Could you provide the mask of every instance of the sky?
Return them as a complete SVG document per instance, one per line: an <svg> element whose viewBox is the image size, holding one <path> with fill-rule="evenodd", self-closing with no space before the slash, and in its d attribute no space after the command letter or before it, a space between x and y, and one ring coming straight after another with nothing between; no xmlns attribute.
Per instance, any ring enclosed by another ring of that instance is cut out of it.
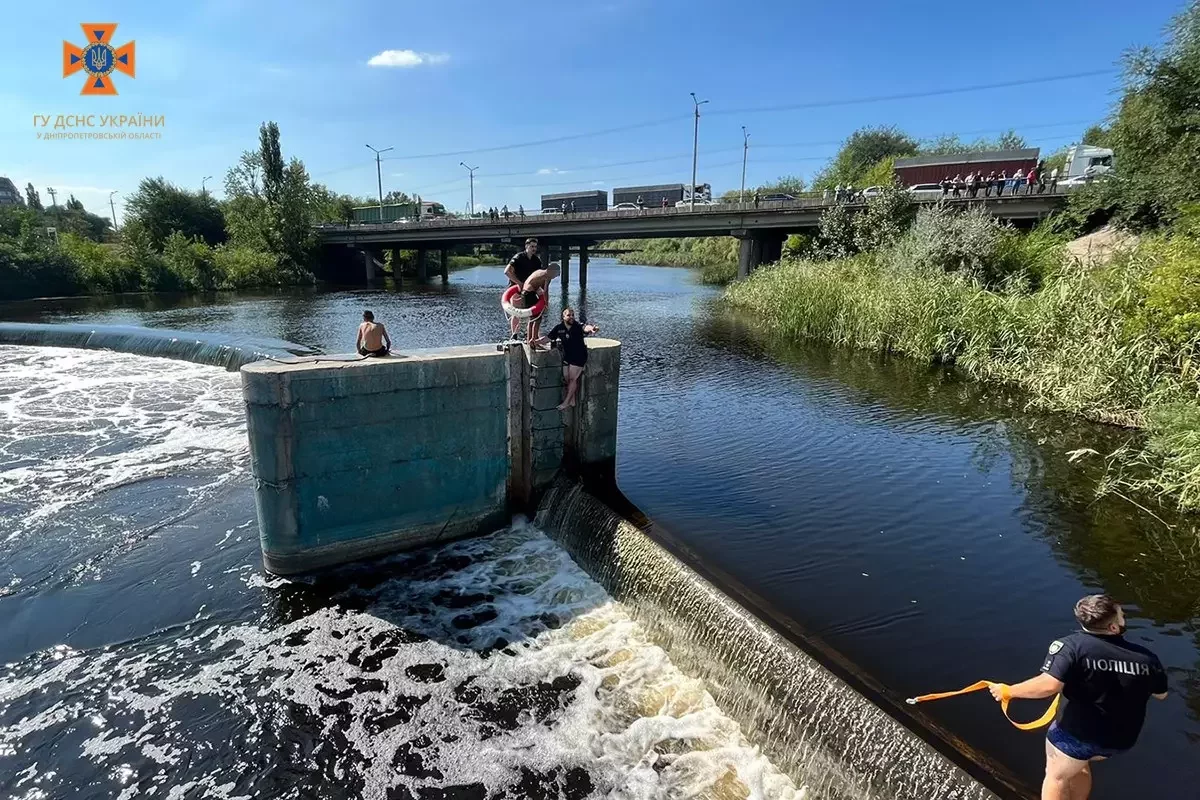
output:
<svg viewBox="0 0 1200 800"><path fill-rule="evenodd" d="M467 164L475 168L475 205L538 208L540 194L691 180L694 91L701 105L697 180L719 192L740 186L744 125L750 135L745 185L754 186L787 174L810 178L855 128L894 124L918 138L958 132L966 140L1014 128L1046 153L1077 140L1084 127L1107 118L1118 95L1120 57L1128 48L1161 44L1165 27L1184 0L1011 0L1001 3L870 0L554 0L392 0L385 2L282 0L136 0L129 2L55 0L14 4L5 12L5 62L0 74L0 172L21 187L31 181L48 204L47 186L78 197L90 211L105 212L114 189L117 216L142 177L162 176L178 185L221 193L226 172L242 151L256 148L258 126L267 119L279 122L284 156L301 158L313 178L334 190L370 198L378 193L375 156L365 145L391 149L380 164L383 191L400 190L465 211L470 200ZM63 40L83 44L82 22L117 22L113 45L136 42L136 78L114 73L117 96L81 96L82 76L62 77ZM161 140L38 141L33 115L140 115L164 116Z"/></svg>

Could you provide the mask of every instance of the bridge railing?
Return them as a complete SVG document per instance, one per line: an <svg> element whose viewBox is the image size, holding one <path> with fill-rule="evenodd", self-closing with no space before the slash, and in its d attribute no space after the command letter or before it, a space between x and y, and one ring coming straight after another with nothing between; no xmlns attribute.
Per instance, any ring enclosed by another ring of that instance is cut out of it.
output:
<svg viewBox="0 0 1200 800"><path fill-rule="evenodd" d="M514 213L494 219L490 217L438 217L382 223L323 223L316 226L320 231L352 230L366 233L388 231L507 226L530 224L551 224L636 218L673 217L695 214L716 214L801 211L821 209L841 203L851 207L862 207L867 201L861 195L842 201L827 200L823 196L816 194L783 201L751 201L697 205L694 209L689 206L647 207L638 209L568 212L555 212L521 215ZM1060 187L1056 193L1004 195L1000 196L953 197L936 194L913 196L914 203L929 204L941 202L953 205L964 205L984 201L1001 204L1035 198L1042 199L1066 195L1071 191L1071 187Z"/></svg>

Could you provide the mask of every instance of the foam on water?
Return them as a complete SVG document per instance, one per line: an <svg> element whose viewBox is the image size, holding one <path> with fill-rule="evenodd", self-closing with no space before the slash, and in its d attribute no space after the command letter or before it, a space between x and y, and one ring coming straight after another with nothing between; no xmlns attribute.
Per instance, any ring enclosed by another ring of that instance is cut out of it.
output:
<svg viewBox="0 0 1200 800"><path fill-rule="evenodd" d="M178 622L152 624L94 647L66 644L18 653L0 674L0 796L430 798L434 797L795 798L805 793L758 751L698 681L681 673L630 614L537 529L520 523L496 534L341 571L318 583L289 582L261 575L246 516L201 528L218 486L251 507L238 379L217 369L108 353L0 347L0 539L18 596L0 599L0 628L14 632L40 624L28 608L54 608L75 590L68 582L38 581L39 572L74 575L71 557L82 538L93 552L108 551L139 529L177 537L169 564L145 556L123 566L152 605L182 591L195 595ZM91 575L89 599L115 580L103 569ZM90 601L72 611L102 630L107 618L87 618ZM163 527L165 517L184 518L190 527Z"/></svg>

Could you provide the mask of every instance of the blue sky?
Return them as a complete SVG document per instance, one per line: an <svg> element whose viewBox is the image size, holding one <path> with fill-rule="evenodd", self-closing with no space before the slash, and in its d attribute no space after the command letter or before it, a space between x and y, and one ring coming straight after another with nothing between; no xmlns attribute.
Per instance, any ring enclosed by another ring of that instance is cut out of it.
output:
<svg viewBox="0 0 1200 800"><path fill-rule="evenodd" d="M313 177L339 191L373 196L377 184L373 156L364 144L394 148L383 165L384 190L401 189L461 210L467 206L467 175L459 161L476 166L476 204L536 207L541 193L690 179L692 134L690 91L711 102L701 109L699 179L718 191L738 187L743 124L751 132L747 185L789 174L812 175L851 131L865 124L896 124L918 137L957 132L968 138L1013 127L1046 152L1074 140L1087 124L1107 116L1116 97L1115 65L1124 49L1161 42L1164 27L1183 0L1014 0L1001 4L969 2L819 2L807 0L572 0L309 2L305 0L216 0L109 2L18 3L5 10L5 66L0 75L0 172L19 184L74 193L92 210L105 212L110 189L126 195L147 175L161 175L181 185L221 189L225 172L241 151L255 147L259 122L275 119L281 126L285 155L301 157ZM81 77L61 78L62 41L82 42L80 22L118 22L113 44L137 41L137 79L116 75L118 97L80 97ZM151 142L36 141L33 114L165 114L164 138ZM947 95L784 110L762 109L1019 81L1106 69L1114 74ZM599 131L658 120L659 124L543 145L448 155Z"/></svg>

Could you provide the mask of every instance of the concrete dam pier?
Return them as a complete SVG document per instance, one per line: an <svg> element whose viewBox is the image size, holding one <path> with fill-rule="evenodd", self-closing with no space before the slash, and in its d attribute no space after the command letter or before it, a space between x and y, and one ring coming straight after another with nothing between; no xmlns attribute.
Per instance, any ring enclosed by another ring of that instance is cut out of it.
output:
<svg viewBox="0 0 1200 800"><path fill-rule="evenodd" d="M611 476L615 459L620 342L590 337L588 362L574 410L557 411L563 392L560 354L514 343L502 352L493 345L414 350L381 358L358 359L352 356L272 359L246 365L241 369L264 565L273 573L291 575L460 537L491 532L507 524L513 512L532 513L540 495L563 466Z"/></svg>

